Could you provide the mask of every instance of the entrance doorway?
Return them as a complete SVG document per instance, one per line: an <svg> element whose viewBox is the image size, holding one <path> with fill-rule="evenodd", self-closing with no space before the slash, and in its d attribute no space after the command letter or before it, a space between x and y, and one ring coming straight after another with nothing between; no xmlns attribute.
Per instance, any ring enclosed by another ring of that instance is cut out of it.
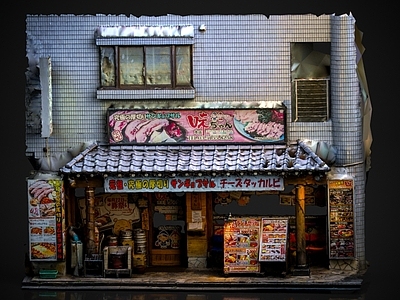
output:
<svg viewBox="0 0 400 300"><path fill-rule="evenodd" d="M184 266L187 264L186 255L186 234L185 229L186 198L186 194L182 193L153 193L151 196L151 223L149 237L149 251L150 257L149 266Z"/></svg>

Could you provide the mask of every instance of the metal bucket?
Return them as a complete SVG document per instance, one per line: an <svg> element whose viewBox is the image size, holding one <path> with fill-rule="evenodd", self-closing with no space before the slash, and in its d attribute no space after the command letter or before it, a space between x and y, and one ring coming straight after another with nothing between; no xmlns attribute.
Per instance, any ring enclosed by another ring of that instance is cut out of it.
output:
<svg viewBox="0 0 400 300"><path fill-rule="evenodd" d="M132 230L121 230L120 233L120 244L124 246L131 246L132 250L134 249L134 241L132 239Z"/></svg>
<svg viewBox="0 0 400 300"><path fill-rule="evenodd" d="M134 250L135 254L146 254L146 246L147 242L146 239L146 234L144 230L140 229L136 229L134 232L134 246L135 246Z"/></svg>

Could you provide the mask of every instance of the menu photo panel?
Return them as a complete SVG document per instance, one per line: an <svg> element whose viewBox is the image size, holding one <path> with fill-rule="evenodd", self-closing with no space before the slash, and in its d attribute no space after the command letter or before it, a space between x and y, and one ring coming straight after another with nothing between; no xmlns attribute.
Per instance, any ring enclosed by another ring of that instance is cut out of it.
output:
<svg viewBox="0 0 400 300"><path fill-rule="evenodd" d="M28 191L28 215L29 237L29 253L31 261L56 261L65 259L65 242L64 189L62 179L56 178L49 179L27 179Z"/></svg>
<svg viewBox="0 0 400 300"><path fill-rule="evenodd" d="M337 180L329 180L328 185L329 207L329 236L330 240L329 247L329 257L332 259L351 259L355 257L355 246L354 223L354 179L339 179Z"/></svg>

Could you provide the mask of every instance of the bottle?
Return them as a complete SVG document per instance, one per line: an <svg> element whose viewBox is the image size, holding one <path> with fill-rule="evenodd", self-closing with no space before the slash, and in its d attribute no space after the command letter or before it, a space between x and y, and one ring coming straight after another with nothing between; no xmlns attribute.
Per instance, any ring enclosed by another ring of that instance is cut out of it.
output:
<svg viewBox="0 0 400 300"><path fill-rule="evenodd" d="M81 241L80 240L77 234L73 231L73 227L70 227L69 232L70 235L73 241L77 242Z"/></svg>

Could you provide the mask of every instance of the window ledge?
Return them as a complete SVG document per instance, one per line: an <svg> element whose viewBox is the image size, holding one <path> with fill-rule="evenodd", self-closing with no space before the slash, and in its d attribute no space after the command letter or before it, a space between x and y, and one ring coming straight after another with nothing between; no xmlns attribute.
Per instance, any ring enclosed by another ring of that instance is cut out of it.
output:
<svg viewBox="0 0 400 300"><path fill-rule="evenodd" d="M191 89L173 89L151 90L97 90L97 99L102 100L121 100L144 99L195 99L195 89L193 88Z"/></svg>

